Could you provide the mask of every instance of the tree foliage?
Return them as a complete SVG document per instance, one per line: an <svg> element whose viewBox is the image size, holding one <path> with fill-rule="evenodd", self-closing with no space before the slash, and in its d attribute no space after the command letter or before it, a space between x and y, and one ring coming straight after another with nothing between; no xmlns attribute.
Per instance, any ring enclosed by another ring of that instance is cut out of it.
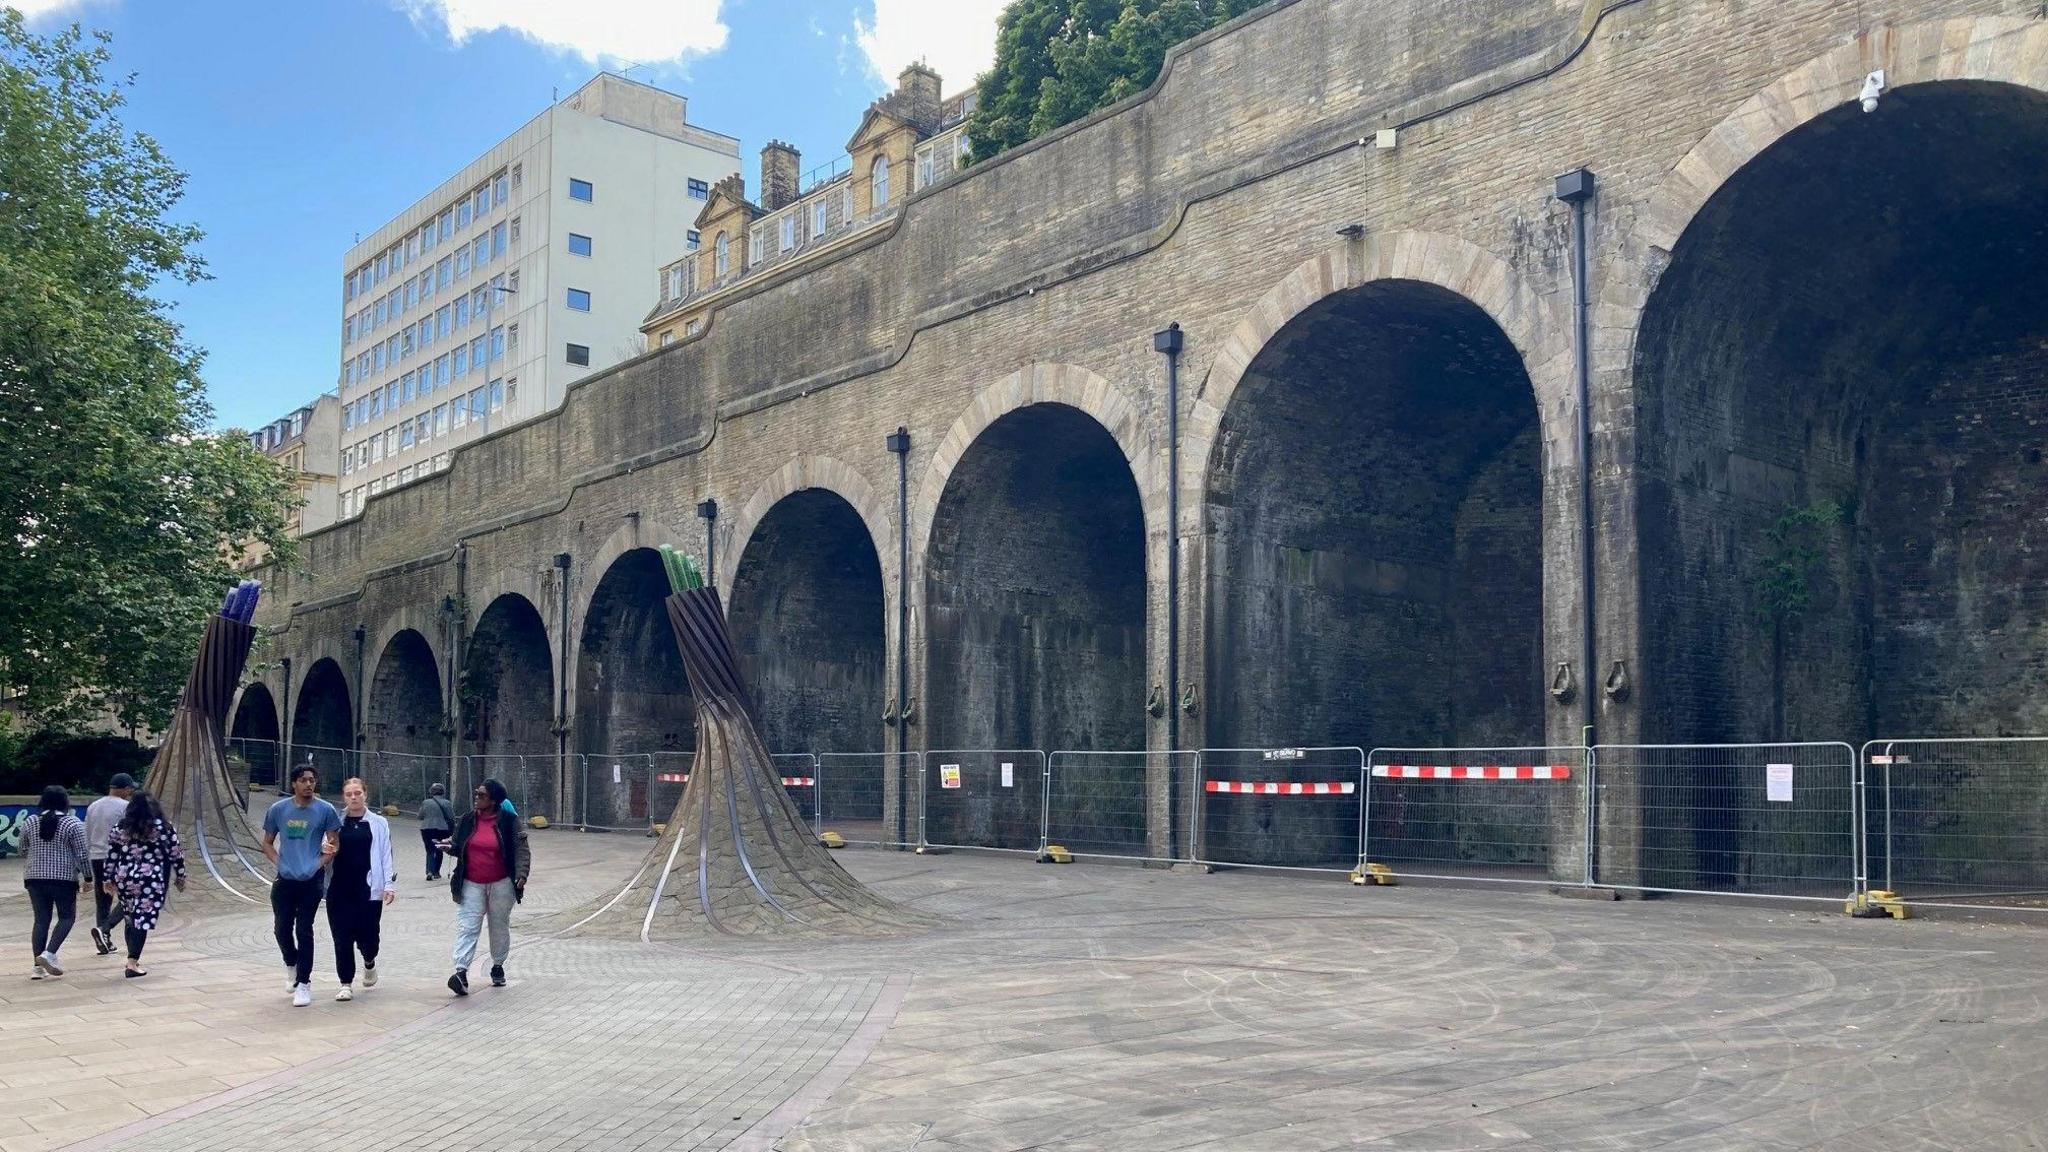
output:
<svg viewBox="0 0 2048 1152"><path fill-rule="evenodd" d="M109 78L107 37L71 29L45 38L26 30L18 11L0 7L0 537L0 679L23 692L23 707L35 721L62 724L108 709L124 724L162 726L181 691L200 629L233 579L231 559L240 546L256 540L289 557L285 523L294 499L289 478L238 434L216 434L198 372L200 359L153 290L159 282L202 280L197 228L170 220L186 179L148 136L126 130L119 117L130 78Z"/></svg>
<svg viewBox="0 0 2048 1152"><path fill-rule="evenodd" d="M979 80L980 102L969 129L977 161L996 155L1145 89L1157 76L1167 51L1174 45L1245 12L1263 0L1012 0L999 18L996 62Z"/></svg>

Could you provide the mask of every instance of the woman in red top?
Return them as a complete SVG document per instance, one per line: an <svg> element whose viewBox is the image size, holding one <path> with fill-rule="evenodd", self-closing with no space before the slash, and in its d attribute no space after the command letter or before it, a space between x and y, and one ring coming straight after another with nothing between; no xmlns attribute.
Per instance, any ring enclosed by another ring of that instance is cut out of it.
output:
<svg viewBox="0 0 2048 1152"><path fill-rule="evenodd" d="M453 954L454 971L447 985L456 996L468 995L468 969L474 958L483 924L488 917L492 963L491 986L505 986L504 964L509 950L510 917L513 906L522 898L530 866L530 850L525 830L512 810L502 783L487 778L473 791L474 810L463 815L452 836L451 853L455 862L450 891L458 905L457 934Z"/></svg>

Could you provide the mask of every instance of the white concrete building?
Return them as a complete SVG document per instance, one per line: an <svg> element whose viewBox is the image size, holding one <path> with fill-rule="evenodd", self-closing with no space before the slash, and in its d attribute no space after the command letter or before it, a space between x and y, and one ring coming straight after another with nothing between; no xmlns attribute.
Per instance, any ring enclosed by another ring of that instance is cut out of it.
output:
<svg viewBox="0 0 2048 1152"><path fill-rule="evenodd" d="M663 255L680 250L714 183L738 171L738 140L687 124L685 98L610 74L602 74L545 111L349 251L344 267L340 399L339 516L354 517L371 496L446 467L457 445L558 407L573 381L641 352L640 324L660 295L655 273Z"/></svg>

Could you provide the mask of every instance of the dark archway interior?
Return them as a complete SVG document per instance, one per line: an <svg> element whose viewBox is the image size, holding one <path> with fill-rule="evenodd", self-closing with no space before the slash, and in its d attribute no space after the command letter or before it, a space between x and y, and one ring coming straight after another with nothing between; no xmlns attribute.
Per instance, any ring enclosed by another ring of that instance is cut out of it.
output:
<svg viewBox="0 0 2048 1152"><path fill-rule="evenodd" d="M1143 749L1144 745L1146 587L1143 520L1139 494L1120 446L1094 419L1068 405L1038 404L1004 415L975 439L947 481L934 518L926 563L928 743L931 748L1032 748Z"/></svg>
<svg viewBox="0 0 2048 1152"><path fill-rule="evenodd" d="M603 575L585 618L578 660L576 730L578 750L591 754L693 751L695 742L695 709L684 668L664 607L669 588L659 555L654 549L634 549L619 557Z"/></svg>
<svg viewBox="0 0 2048 1152"><path fill-rule="evenodd" d="M729 616L747 683L756 701L764 737L774 752L865 752L879 750L885 685L885 603L880 562L864 521L850 504L828 489L806 489L776 502L745 544L731 589Z"/></svg>
<svg viewBox="0 0 2048 1152"><path fill-rule="evenodd" d="M1786 136L1737 173L1699 213L1680 241L1643 318L1636 365L1643 406L1642 523L1649 733L1671 740L1842 739L1909 733L1995 734L2048 730L2048 478L2039 423L2048 403L2048 99L2033 91L1987 83L1942 83L1894 90L1871 115L1849 104Z"/></svg>
<svg viewBox="0 0 2048 1152"><path fill-rule="evenodd" d="M443 709L441 680L432 648L419 632L408 628L394 635L378 658L369 691L366 730L369 748L389 755L437 759L445 759L446 745L442 731Z"/></svg>
<svg viewBox="0 0 2048 1152"><path fill-rule="evenodd" d="M229 729L229 753L231 759L238 757L248 766L250 782L268 785L276 784L280 751L278 744L281 737L279 718L274 699L266 685L251 682L243 691Z"/></svg>
<svg viewBox="0 0 2048 1152"><path fill-rule="evenodd" d="M335 661L324 658L311 665L298 689L290 735L293 766L310 762L319 768L323 788L338 789L341 780L353 771L354 726L352 705L347 680Z"/></svg>
<svg viewBox="0 0 2048 1152"><path fill-rule="evenodd" d="M523 596L507 593L490 602L471 633L463 662L463 680L459 687L462 713L462 740L468 752L488 756L512 755L551 756L556 748L551 724L555 708L552 659L545 626L535 606Z"/></svg>
<svg viewBox="0 0 2048 1152"><path fill-rule="evenodd" d="M1212 538L1208 738L1213 746L1507 746L1543 743L1542 612L1542 461L1532 386L1515 347L1480 308L1447 290L1409 280L1374 283L1327 298L1293 319L1252 362L1231 401L1219 434L1207 495Z"/></svg>

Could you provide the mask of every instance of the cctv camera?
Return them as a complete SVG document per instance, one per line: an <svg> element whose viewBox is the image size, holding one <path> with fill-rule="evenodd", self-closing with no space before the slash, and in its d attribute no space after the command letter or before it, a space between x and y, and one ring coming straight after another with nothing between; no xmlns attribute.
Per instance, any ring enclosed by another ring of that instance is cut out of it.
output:
<svg viewBox="0 0 2048 1152"><path fill-rule="evenodd" d="M1874 112L1878 106L1879 99L1885 88L1885 74L1882 69L1869 73L1866 77L1860 95L1861 108L1866 113Z"/></svg>

